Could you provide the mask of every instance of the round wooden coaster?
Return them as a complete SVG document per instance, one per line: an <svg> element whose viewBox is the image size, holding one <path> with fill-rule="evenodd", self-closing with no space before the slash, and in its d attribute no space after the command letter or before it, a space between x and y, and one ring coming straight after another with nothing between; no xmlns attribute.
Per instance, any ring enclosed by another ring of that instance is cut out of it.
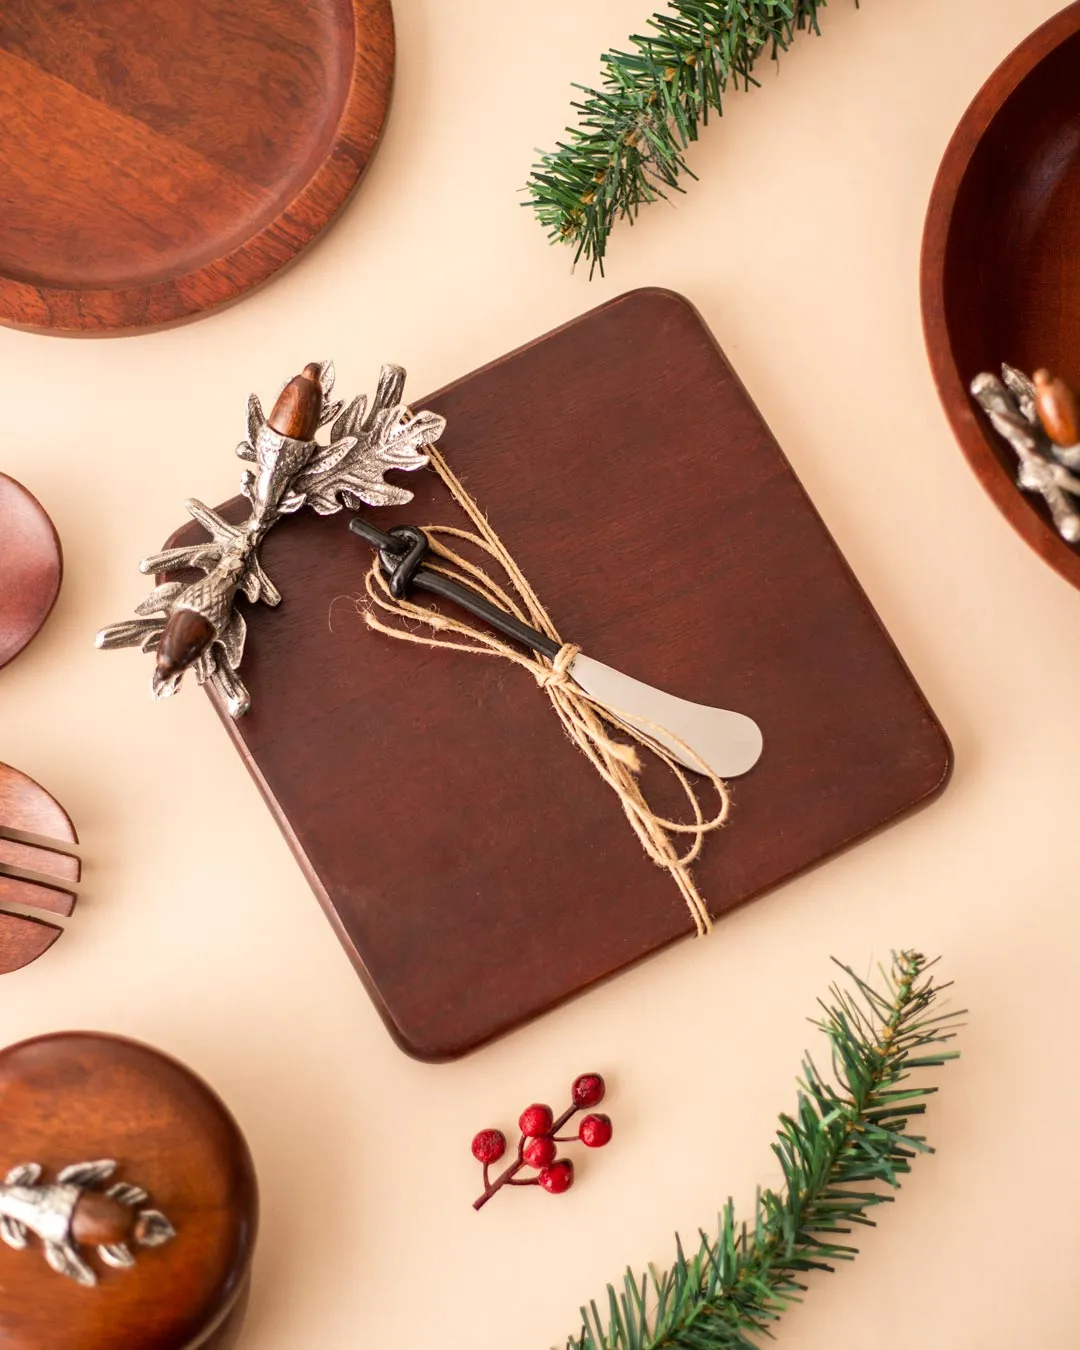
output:
<svg viewBox="0 0 1080 1350"><path fill-rule="evenodd" d="M94 0L5 0L0 13L0 246L0 322L41 331L77 334L166 326L232 300L286 264L325 227L358 183L374 153L388 108L395 53L390 0L158 0L154 5Z"/></svg>
<svg viewBox="0 0 1080 1350"><path fill-rule="evenodd" d="M51 520L36 499L18 482L0 473L0 668L15 658L41 629L55 603L62 578L62 556L60 542Z"/></svg>

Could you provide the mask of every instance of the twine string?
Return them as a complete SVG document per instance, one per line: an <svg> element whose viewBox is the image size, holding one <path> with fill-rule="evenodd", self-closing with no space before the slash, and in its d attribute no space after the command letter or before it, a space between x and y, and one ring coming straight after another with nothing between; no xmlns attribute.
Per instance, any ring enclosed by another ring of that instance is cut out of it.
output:
<svg viewBox="0 0 1080 1350"><path fill-rule="evenodd" d="M423 527L431 548L424 566L465 583L560 645L554 659L519 649L492 632L392 593L376 556L364 580L368 602L364 620L370 628L396 640L508 660L530 672L548 698L569 737L612 791L649 859L672 876L700 937L713 928L706 904L690 872L708 834L724 825L730 813L730 797L725 782L710 771L702 775L718 799L718 810L707 818L697 791L681 765L649 732L662 736L692 754L691 748L666 729L653 723L630 724L627 713L588 694L573 678L571 667L581 648L563 641L534 590L478 506L436 448L429 449L432 465L469 519L472 530L436 525ZM692 818L684 822L659 816L647 802L639 781L642 750L657 758L677 780ZM469 546L497 565L506 579L505 586L459 551L461 545ZM687 840L681 852L678 840Z"/></svg>

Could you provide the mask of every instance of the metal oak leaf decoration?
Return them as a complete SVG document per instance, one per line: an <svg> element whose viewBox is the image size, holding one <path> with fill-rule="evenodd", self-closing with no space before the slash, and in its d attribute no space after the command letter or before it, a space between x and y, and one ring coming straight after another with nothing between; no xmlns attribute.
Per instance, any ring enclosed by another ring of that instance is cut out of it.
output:
<svg viewBox="0 0 1080 1350"><path fill-rule="evenodd" d="M237 448L237 455L250 465L241 476L241 490L252 506L250 517L235 526L198 500L188 500L186 510L210 535L209 541L153 553L140 563L142 573L169 574L193 570L203 574L194 580L164 580L136 609L137 618L106 627L97 634L96 645L102 649L138 646L144 651L157 650L152 689L158 699L176 693L187 669L193 670L198 683L213 686L235 719L249 710L250 696L239 676L247 630L237 599L274 606L283 598L260 564L259 549L269 530L283 518L308 506L320 515L332 515L347 507L401 505L413 499L410 490L385 480L388 470L417 470L429 462L423 451L441 437L446 420L431 412L412 413L402 402L406 371L394 365L383 366L372 405L361 395L346 406L328 401L334 382L333 363L312 363L284 387L268 418L255 394L248 401L248 436ZM332 422L329 444L318 443L317 431Z"/></svg>

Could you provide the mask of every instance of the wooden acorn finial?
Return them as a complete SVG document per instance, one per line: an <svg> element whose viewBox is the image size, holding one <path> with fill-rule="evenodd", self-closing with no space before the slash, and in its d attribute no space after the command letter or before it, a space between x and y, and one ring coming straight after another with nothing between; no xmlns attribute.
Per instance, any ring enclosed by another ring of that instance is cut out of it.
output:
<svg viewBox="0 0 1080 1350"><path fill-rule="evenodd" d="M171 614L163 631L156 650L156 678L163 683L192 666L202 653L209 647L215 636L215 629L209 619L195 610L181 608Z"/></svg>
<svg viewBox="0 0 1080 1350"><path fill-rule="evenodd" d="M279 395L267 420L269 426L280 434L298 440L311 440L318 428L322 412L323 398L320 366L316 363L309 363L299 375L290 380Z"/></svg>
<svg viewBox="0 0 1080 1350"><path fill-rule="evenodd" d="M93 1191L84 1191L79 1198L74 1209L71 1224L71 1234L78 1244L98 1246L103 1245L109 1246L127 1242L133 1235L138 1216L133 1208L108 1195Z"/></svg>
<svg viewBox="0 0 1080 1350"><path fill-rule="evenodd" d="M1058 446L1071 447L1080 443L1080 405L1074 392L1060 377L1053 377L1046 369L1039 369L1033 376L1036 406L1042 424L1049 438Z"/></svg>

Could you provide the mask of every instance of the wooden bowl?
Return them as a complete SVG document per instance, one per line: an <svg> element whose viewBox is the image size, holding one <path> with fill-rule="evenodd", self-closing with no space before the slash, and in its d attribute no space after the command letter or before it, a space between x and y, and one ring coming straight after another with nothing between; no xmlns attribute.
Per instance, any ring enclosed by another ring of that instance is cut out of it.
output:
<svg viewBox="0 0 1080 1350"><path fill-rule="evenodd" d="M103 3L99 0L2 0L0 15L0 322L41 331L88 335L168 325L231 301L284 266L325 227L355 188L375 151L388 106L395 52L390 0L154 0L153 4Z"/></svg>
<svg viewBox="0 0 1080 1350"><path fill-rule="evenodd" d="M983 486L1014 527L1039 555L1074 585L1080 587L1080 553L1058 536L1040 498L1022 493L1016 485L1016 459L969 395L970 380L981 371L998 372L1003 361L1028 373L1045 366L1080 387L1080 2L1071 4L1028 38L994 73L966 112L945 154L932 195L923 243L921 287L924 325L931 366L947 414L963 450Z"/></svg>

